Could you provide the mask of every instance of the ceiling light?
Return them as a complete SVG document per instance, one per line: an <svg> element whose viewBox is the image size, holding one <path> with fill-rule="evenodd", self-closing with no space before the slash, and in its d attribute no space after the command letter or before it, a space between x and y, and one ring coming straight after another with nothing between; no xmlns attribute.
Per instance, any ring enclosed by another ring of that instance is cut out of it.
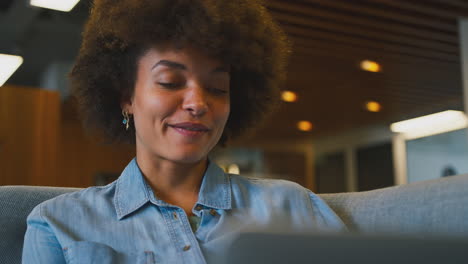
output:
<svg viewBox="0 0 468 264"><path fill-rule="evenodd" d="M368 101L367 103L366 101L365 107L367 111L372 112L380 112L382 108L381 104L375 101Z"/></svg>
<svg viewBox="0 0 468 264"><path fill-rule="evenodd" d="M293 102L297 101L297 95L296 93L291 91L286 90L282 92L281 96L283 101L288 102Z"/></svg>
<svg viewBox="0 0 468 264"><path fill-rule="evenodd" d="M312 130L313 126L311 122L307 121L300 121L297 123L297 127L300 131L304 131L307 132Z"/></svg>
<svg viewBox="0 0 468 264"><path fill-rule="evenodd" d="M460 129L466 128L468 124L467 118L465 114L460 111L450 110L438 113L420 117L412 119L391 124L390 128L393 132L402 133L406 139L414 139L433 135L447 132Z"/></svg>
<svg viewBox="0 0 468 264"><path fill-rule="evenodd" d="M30 0L30 4L34 6L51 9L61 11L68 12L73 9L73 7L81 0Z"/></svg>
<svg viewBox="0 0 468 264"><path fill-rule="evenodd" d="M4 54L0 54L0 86L4 86L3 85L13 74L20 66L23 62L23 58L20 56L10 55Z"/></svg>
<svg viewBox="0 0 468 264"><path fill-rule="evenodd" d="M362 70L373 72L379 72L381 71L381 67L377 62L368 60L363 60L360 65Z"/></svg>

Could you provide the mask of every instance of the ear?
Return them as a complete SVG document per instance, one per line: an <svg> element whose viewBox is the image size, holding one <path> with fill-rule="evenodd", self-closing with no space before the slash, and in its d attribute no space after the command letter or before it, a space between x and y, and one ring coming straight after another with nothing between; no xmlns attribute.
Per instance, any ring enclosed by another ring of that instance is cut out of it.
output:
<svg viewBox="0 0 468 264"><path fill-rule="evenodd" d="M130 98L121 102L121 108L123 111L127 111L129 114L133 114L133 102L132 98Z"/></svg>

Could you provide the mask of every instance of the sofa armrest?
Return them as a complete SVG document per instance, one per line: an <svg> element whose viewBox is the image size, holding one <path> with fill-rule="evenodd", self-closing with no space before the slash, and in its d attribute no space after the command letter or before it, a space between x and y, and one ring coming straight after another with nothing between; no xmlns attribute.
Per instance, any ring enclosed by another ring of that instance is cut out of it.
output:
<svg viewBox="0 0 468 264"><path fill-rule="evenodd" d="M24 236L26 229L26 218L35 206L44 201L52 198L58 195L65 193L80 190L75 188L44 187L26 186L0 186L0 253L0 263L7 263L12 264L21 263L21 258Z"/></svg>

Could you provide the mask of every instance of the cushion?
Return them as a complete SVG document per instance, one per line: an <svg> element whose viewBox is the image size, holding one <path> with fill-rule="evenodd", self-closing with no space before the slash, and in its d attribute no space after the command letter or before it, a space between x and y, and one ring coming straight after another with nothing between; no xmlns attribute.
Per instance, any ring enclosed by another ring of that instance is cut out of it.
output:
<svg viewBox="0 0 468 264"><path fill-rule="evenodd" d="M411 234L468 237L468 175L460 175L420 182L364 192L333 194L324 194L320 195L344 221L351 230L359 232L372 233L387 233L399 235L404 234Z"/></svg>
<svg viewBox="0 0 468 264"><path fill-rule="evenodd" d="M26 229L26 218L35 206L43 201L64 193L74 191L80 189L70 188L44 187L22 186L0 186L0 253L0 264L17 264L21 263L21 259L23 240Z"/></svg>

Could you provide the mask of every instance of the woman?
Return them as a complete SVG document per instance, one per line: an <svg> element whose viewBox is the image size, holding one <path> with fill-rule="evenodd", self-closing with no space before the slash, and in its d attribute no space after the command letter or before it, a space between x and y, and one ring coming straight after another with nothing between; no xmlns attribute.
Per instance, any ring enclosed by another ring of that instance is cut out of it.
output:
<svg viewBox="0 0 468 264"><path fill-rule="evenodd" d="M109 139L130 141L136 145L136 158L132 160L116 181L104 187L91 187L78 192L63 195L38 205L29 216L23 254L23 263L202 263L219 261L233 234L245 228L270 226L280 220L288 229L339 230L344 228L340 220L325 203L307 189L288 181L251 179L224 173L218 166L208 160L208 153L219 143L224 143L260 121L278 98L278 86L283 77L286 56L288 51L284 35L259 2L249 0L96 0L83 35L83 44L71 75L74 93L79 100L86 124L104 131Z"/></svg>

